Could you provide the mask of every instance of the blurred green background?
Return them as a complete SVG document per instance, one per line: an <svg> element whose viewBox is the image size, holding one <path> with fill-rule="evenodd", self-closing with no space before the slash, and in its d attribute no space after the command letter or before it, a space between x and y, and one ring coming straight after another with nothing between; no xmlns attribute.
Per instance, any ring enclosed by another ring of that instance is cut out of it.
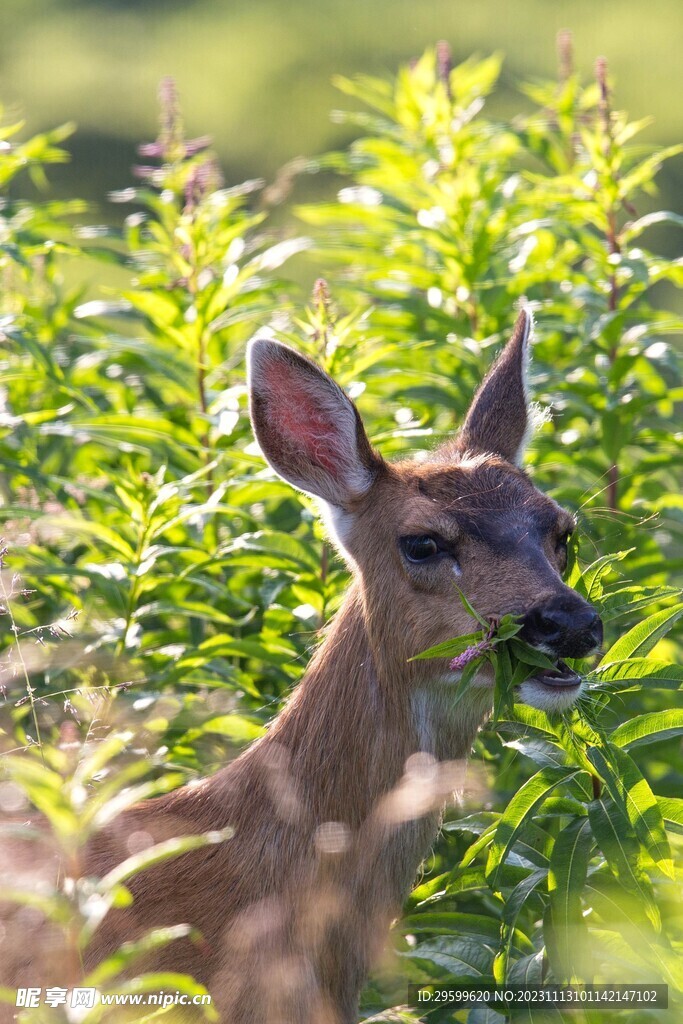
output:
<svg viewBox="0 0 683 1024"><path fill-rule="evenodd" d="M299 155L310 156L349 140L349 128L333 124L330 109L349 104L331 85L332 74L387 73L439 39L449 40L456 63L472 52L503 51L506 56L502 85L489 110L509 116L526 105L515 89L519 80L555 73L557 30L568 27L574 35L576 66L590 77L595 56L605 54L617 83L616 106L627 109L634 118L652 114L656 120L643 138L663 145L683 138L680 97L683 93L683 3L679 0L507 0L294 0L41 0L0 0L0 97L10 111L25 114L31 131L74 119L79 133L67 144L73 156L71 167L53 170L50 177L59 192L102 202L107 190L127 185L137 142L155 137L157 118L156 91L161 76L172 74L178 81L189 135L211 133L229 184L253 176L272 178L282 164ZM683 158L669 162L660 176L661 207L683 210ZM680 240L675 234L662 240L668 254ZM316 179L307 178L298 189L317 189Z"/></svg>

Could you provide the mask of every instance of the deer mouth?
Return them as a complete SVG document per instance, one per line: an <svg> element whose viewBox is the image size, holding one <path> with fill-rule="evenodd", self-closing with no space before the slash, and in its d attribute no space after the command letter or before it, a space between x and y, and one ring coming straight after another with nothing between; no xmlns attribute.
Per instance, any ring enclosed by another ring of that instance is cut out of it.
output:
<svg viewBox="0 0 683 1024"><path fill-rule="evenodd" d="M550 714L567 712L576 702L582 692L583 678L559 658L553 667L540 669L520 685L518 698L521 702Z"/></svg>
<svg viewBox="0 0 683 1024"><path fill-rule="evenodd" d="M568 689L579 687L582 682L581 676L572 669L559 658L554 668L541 669L531 677L534 681L553 689Z"/></svg>

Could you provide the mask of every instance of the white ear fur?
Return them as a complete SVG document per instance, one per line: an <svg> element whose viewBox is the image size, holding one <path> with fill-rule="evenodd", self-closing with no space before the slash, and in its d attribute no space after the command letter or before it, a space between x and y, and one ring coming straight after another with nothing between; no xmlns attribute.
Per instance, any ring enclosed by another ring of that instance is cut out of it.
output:
<svg viewBox="0 0 683 1024"><path fill-rule="evenodd" d="M522 378L527 415L527 426L520 444L514 461L516 465L522 465L527 446L536 432L542 425L551 421L552 417L551 409L542 407L538 402L532 400L529 388L529 369L535 324L531 307L523 305L521 312L527 317L527 326L523 342Z"/></svg>
<svg viewBox="0 0 683 1024"><path fill-rule="evenodd" d="M372 451L355 406L336 383L312 362L289 347L264 337L251 340L247 352L248 380L253 428L264 456L279 475L296 487L338 507L344 507L365 494L372 485L379 459Z"/></svg>
<svg viewBox="0 0 683 1024"><path fill-rule="evenodd" d="M510 461L517 465L522 465L526 449L533 435L536 425L535 414L537 407L530 401L529 384L529 367L531 359L531 350L534 328L533 312L529 306L523 306L520 310L519 318L524 317L524 327L521 342L521 356L520 360L521 382L526 412L526 427L516 451Z"/></svg>
<svg viewBox="0 0 683 1024"><path fill-rule="evenodd" d="M526 404L527 422L526 427L512 462L517 465L522 465L527 447L537 427L542 421L542 411L537 403L531 402L529 386L529 369L531 358L531 351L534 328L533 310L528 306L523 306L520 310L520 316L525 316L525 326L521 344L522 348L521 361L521 377L525 406Z"/></svg>
<svg viewBox="0 0 683 1024"><path fill-rule="evenodd" d="M355 564L355 561L350 551L350 541L353 528L354 517L352 513L339 506L334 505L321 499L319 503L320 515L330 541L350 563Z"/></svg>

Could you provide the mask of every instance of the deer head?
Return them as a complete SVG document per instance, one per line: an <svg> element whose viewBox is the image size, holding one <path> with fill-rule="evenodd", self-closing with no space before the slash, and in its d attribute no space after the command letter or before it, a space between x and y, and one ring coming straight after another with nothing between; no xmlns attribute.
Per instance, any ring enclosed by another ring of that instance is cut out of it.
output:
<svg viewBox="0 0 683 1024"><path fill-rule="evenodd" d="M459 600L457 586L483 616L494 618L511 612L522 618L524 639L555 660L556 670L541 670L521 685L518 699L545 710L558 710L570 706L581 692L581 679L561 659L587 656L602 642L602 625L595 610L563 582L569 536L575 528L575 518L536 488L520 465L533 417L527 394L527 364L532 321L529 312L521 312L509 342L477 392L460 432L424 461L406 460L388 464L371 446L356 407L337 384L317 366L288 347L266 338L251 341L248 357L252 420L262 452L279 476L319 499L331 535L359 580L377 673L394 680L394 686L426 684L426 672L448 683L447 662L406 663L418 651L475 628ZM475 686L490 690L493 680L488 665L479 672Z"/></svg>

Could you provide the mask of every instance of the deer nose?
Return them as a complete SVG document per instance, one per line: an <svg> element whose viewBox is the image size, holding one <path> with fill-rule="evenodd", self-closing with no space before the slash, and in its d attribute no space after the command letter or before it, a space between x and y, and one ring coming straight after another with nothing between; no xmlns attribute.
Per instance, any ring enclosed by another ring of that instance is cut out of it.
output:
<svg viewBox="0 0 683 1024"><path fill-rule="evenodd" d="M558 657L578 658L585 656L601 644L603 636L602 622L598 614L588 603L581 600L566 599L536 606L523 617L522 639L534 646L548 650Z"/></svg>

